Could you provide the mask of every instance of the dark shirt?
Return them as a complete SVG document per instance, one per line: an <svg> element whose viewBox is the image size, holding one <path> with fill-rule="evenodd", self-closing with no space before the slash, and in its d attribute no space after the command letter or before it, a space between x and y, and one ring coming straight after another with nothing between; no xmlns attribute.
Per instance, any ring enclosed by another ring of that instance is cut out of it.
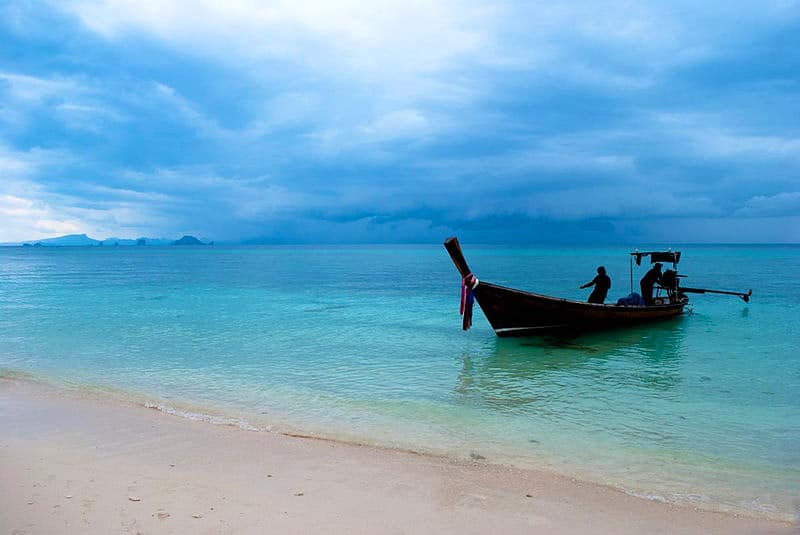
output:
<svg viewBox="0 0 800 535"><path fill-rule="evenodd" d="M660 281L662 275L661 271L656 268L651 268L641 280L639 284L643 287L652 287L656 282Z"/></svg>
<svg viewBox="0 0 800 535"><path fill-rule="evenodd" d="M594 292L601 291L607 293L611 286L611 278L607 275L598 274L592 281L592 283L595 287Z"/></svg>
<svg viewBox="0 0 800 535"><path fill-rule="evenodd" d="M662 277L662 272L653 266L640 281L640 287L645 304L645 305L649 306L653 304L653 288L655 283L661 281Z"/></svg>
<svg viewBox="0 0 800 535"><path fill-rule="evenodd" d="M611 278L607 275L598 274L589 285L594 285L594 289L591 294L588 301L591 303L603 303L611 286Z"/></svg>

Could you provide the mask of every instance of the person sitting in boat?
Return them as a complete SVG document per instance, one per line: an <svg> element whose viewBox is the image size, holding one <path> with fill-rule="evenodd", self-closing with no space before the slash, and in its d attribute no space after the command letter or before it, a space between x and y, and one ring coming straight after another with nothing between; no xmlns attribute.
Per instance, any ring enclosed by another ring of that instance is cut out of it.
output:
<svg viewBox="0 0 800 535"><path fill-rule="evenodd" d="M579 287L582 289L594 286L594 288L588 299L589 303L603 304L606 298L608 291L611 286L611 280L606 273L606 270L604 266L599 266L597 269L597 276L591 281Z"/></svg>
<svg viewBox="0 0 800 535"><path fill-rule="evenodd" d="M641 294L644 300L645 306L650 306L654 304L653 297L653 291L655 283L661 283L662 279L662 263L655 263L653 266L640 281Z"/></svg>

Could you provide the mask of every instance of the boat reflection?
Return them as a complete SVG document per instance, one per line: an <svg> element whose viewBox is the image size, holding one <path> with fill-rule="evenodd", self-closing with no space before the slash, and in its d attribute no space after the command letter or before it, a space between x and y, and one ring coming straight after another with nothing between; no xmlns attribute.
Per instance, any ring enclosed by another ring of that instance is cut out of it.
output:
<svg viewBox="0 0 800 535"><path fill-rule="evenodd" d="M522 409L531 405L541 406L555 401L568 402L575 396L595 396L597 391L620 389L629 389L632 396L667 395L683 380L680 369L684 345L685 329L681 318L660 324L607 332L589 334L574 338L497 338L480 350L462 353L462 368L454 391L466 403L480 403L506 410Z"/></svg>

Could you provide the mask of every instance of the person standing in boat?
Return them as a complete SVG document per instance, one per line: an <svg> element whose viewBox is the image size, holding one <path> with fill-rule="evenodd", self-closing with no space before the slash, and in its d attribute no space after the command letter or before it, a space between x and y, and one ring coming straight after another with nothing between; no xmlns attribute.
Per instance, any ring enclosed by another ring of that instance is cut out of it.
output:
<svg viewBox="0 0 800 535"><path fill-rule="evenodd" d="M606 270L604 266L599 266L597 269L597 276L591 281L579 287L582 289L594 286L594 288L588 299L589 303L603 304L606 298L608 291L611 286L611 280L606 273Z"/></svg>
<svg viewBox="0 0 800 535"><path fill-rule="evenodd" d="M655 263L653 266L640 281L641 294L645 304L645 306L650 306L654 304L653 299L653 291L655 283L661 283L662 279L662 263Z"/></svg>

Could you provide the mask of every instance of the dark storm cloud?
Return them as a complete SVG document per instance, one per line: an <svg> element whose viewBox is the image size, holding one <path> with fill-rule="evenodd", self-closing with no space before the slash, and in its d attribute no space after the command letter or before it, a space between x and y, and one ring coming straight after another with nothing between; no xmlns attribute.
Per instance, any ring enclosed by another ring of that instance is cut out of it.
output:
<svg viewBox="0 0 800 535"><path fill-rule="evenodd" d="M434 241L453 231L482 241L527 240L687 240L741 241L743 227L750 241L798 241L800 170L798 4L790 2L740 4L735 11L726 4L514 3L496 4L364 2L287 4L236 1L220 6L182 2L6 3L0 27L0 218L5 224L1 241L80 231L96 235L172 235L190 232L223 240L290 242ZM676 229L674 239L661 229Z"/></svg>

